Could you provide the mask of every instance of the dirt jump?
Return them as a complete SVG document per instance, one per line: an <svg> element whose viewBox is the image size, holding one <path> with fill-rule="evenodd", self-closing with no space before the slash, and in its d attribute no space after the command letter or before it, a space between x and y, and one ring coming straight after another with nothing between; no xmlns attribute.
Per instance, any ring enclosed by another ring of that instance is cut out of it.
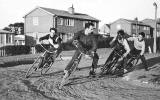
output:
<svg viewBox="0 0 160 100"><path fill-rule="evenodd" d="M107 75L104 77L96 78L92 78L88 77L89 70L92 60L87 58L83 58L78 66L80 70L77 70L69 80L67 84L61 89L58 88L62 79L63 74L63 70L68 63L69 59L59 61L55 61L55 62L49 71L44 75L40 75L40 73L35 73L31 76L29 78L25 78L25 75L28 69L31 65L31 64L12 66L14 67L0 67L0 100L160 100L160 77L159 79L160 73L160 59L159 54L148 54L144 55L146 56L149 68L149 71L145 71L141 66L141 62L137 65L135 70L122 77L116 77L111 75ZM99 61L99 66L103 64L107 58L107 55L102 55Z"/></svg>

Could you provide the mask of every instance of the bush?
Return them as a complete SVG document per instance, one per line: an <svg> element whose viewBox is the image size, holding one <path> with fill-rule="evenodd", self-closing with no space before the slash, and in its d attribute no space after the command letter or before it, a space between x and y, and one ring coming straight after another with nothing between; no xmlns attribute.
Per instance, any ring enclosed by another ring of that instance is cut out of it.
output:
<svg viewBox="0 0 160 100"><path fill-rule="evenodd" d="M27 54L29 54L31 49L30 46L20 45L12 45L8 46L5 46L0 49L4 49L6 53L6 55L12 55L10 56L14 55Z"/></svg>
<svg viewBox="0 0 160 100"><path fill-rule="evenodd" d="M111 46L109 45L110 41L114 38L113 37L109 37L105 38L100 36L98 38L98 48L109 48Z"/></svg>

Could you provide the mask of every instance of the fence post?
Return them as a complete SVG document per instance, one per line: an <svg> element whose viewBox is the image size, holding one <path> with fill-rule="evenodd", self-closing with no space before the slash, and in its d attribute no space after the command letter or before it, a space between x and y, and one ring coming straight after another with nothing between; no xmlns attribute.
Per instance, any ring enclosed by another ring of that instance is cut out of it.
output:
<svg viewBox="0 0 160 100"><path fill-rule="evenodd" d="M31 47L32 53L33 54L35 54L36 53L35 48L36 47Z"/></svg>
<svg viewBox="0 0 160 100"><path fill-rule="evenodd" d="M2 54L2 52L0 48L0 56L2 56L1 52Z"/></svg>

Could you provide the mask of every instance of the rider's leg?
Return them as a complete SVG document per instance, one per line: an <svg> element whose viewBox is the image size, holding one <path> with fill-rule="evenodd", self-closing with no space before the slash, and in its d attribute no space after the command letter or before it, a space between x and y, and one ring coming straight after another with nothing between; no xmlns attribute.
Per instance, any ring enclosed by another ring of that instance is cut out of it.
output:
<svg viewBox="0 0 160 100"><path fill-rule="evenodd" d="M99 57L97 53L94 53L94 56L92 57L93 59L92 65L90 70L89 75L95 75L95 68L96 68L98 63Z"/></svg>
<svg viewBox="0 0 160 100"><path fill-rule="evenodd" d="M76 51L70 62L69 62L64 71L66 78L69 74L69 72L71 68L75 68L72 66L76 58L77 60L81 53L79 50L76 50ZM80 59L79 58L79 60L80 60ZM75 67L76 67L76 66L75 65Z"/></svg>
<svg viewBox="0 0 160 100"><path fill-rule="evenodd" d="M132 52L131 52L125 57L124 57L120 65L121 68L123 69L124 73L127 72L126 63L127 65L127 60L131 58L132 56Z"/></svg>
<svg viewBox="0 0 160 100"><path fill-rule="evenodd" d="M46 60L46 59L49 55L49 53L47 51L45 55L44 56L43 58L42 56L41 62L39 64L39 68L42 68Z"/></svg>
<svg viewBox="0 0 160 100"><path fill-rule="evenodd" d="M147 72L149 70L147 64L147 62L143 54L141 57L140 55L140 58L142 62L144 68Z"/></svg>

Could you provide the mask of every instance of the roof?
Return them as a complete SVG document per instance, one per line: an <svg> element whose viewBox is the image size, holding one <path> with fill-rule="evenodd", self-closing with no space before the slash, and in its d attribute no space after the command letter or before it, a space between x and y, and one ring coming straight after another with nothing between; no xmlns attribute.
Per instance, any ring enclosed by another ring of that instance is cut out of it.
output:
<svg viewBox="0 0 160 100"><path fill-rule="evenodd" d="M123 20L127 22L132 24L136 24L140 25L149 26L149 25L142 22L143 21L138 21L138 22L137 24L137 20L133 20L121 18L117 20L112 23L112 24L117 21L119 20Z"/></svg>
<svg viewBox="0 0 160 100"><path fill-rule="evenodd" d="M13 32L8 31L0 29L0 33L9 33L13 34Z"/></svg>
<svg viewBox="0 0 160 100"><path fill-rule="evenodd" d="M38 8L46 11L50 14L53 15L55 15L63 17L67 17L81 19L90 20L97 21L101 21L97 19L86 14L78 13L75 12L74 14L71 14L67 11L54 9L42 7L38 7L33 10L31 12ZM25 15L26 17L29 13Z"/></svg>
<svg viewBox="0 0 160 100"><path fill-rule="evenodd" d="M147 18L141 21L145 23L146 22L150 22L155 23L156 21L155 19L151 19ZM160 24L160 18L158 18L157 21L157 23Z"/></svg>

